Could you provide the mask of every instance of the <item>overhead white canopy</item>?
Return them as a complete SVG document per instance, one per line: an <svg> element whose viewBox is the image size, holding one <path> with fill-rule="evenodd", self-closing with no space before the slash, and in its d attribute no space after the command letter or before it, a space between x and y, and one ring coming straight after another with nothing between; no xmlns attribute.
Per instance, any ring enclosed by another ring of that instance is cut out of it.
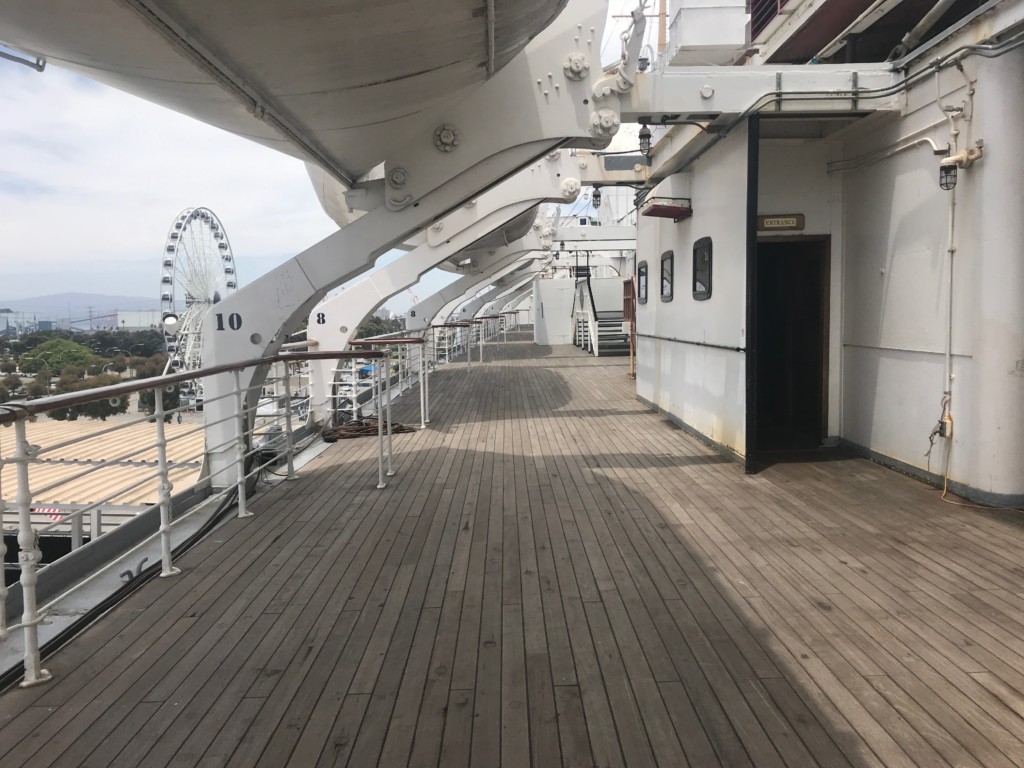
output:
<svg viewBox="0 0 1024 768"><path fill-rule="evenodd" d="M417 130L433 130L438 110L487 80L557 16L567 0L390 0L384 3L361 0L64 0L6 0L0 4L0 42L24 52L44 56L50 62L319 165L346 185L383 161L387 150Z"/></svg>

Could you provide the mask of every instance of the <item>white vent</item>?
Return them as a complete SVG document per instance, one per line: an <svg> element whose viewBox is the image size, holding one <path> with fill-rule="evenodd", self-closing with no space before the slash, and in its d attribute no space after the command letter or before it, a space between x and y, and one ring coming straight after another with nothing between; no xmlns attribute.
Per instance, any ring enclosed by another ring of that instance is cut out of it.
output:
<svg viewBox="0 0 1024 768"><path fill-rule="evenodd" d="M688 66L703 65L727 65L735 63L749 47L748 14L746 0L682 0L676 4L676 10L669 28L668 59L670 65Z"/></svg>

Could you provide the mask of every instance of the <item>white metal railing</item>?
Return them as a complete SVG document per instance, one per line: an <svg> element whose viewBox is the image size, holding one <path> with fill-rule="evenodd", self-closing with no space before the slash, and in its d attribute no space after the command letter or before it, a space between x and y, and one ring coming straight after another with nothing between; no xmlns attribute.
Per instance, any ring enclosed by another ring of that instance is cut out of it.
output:
<svg viewBox="0 0 1024 768"><path fill-rule="evenodd" d="M372 374L373 370L363 359L352 358L338 362L338 366L333 369L331 380L331 390L328 394L330 405L331 421L336 424L346 420L356 421L360 416L362 404L367 403L375 407L376 393L375 381Z"/></svg>
<svg viewBox="0 0 1024 768"><path fill-rule="evenodd" d="M465 335L462 328L446 326L435 326L430 329L432 352L432 360L435 366L444 365L450 362L462 352L465 347Z"/></svg>
<svg viewBox="0 0 1024 768"><path fill-rule="evenodd" d="M451 362L465 352L467 356L467 364L471 363L470 354L473 344L473 337L471 331L472 324L466 321L459 321L432 326L431 331L434 341L434 365L443 365Z"/></svg>
<svg viewBox="0 0 1024 768"><path fill-rule="evenodd" d="M588 304L576 311L574 315L575 331L574 335L576 345L596 356L599 354L600 344L599 323Z"/></svg>
<svg viewBox="0 0 1024 768"><path fill-rule="evenodd" d="M38 577L64 558L43 564L40 536L70 527L72 554L110 532L101 526L99 513L104 507L133 499L146 511L159 512L160 577L169 577L178 573L172 562L171 531L171 492L176 482L199 490L217 486L237 495L238 517L249 517L247 493L250 482L284 462L287 478L293 478L297 434L304 429L309 434L310 396L302 365L305 360L363 358L373 365L378 411L387 415L378 419L378 488L385 487L385 454L387 458L387 475L393 474L391 455L390 392L385 394L385 370L390 373L392 364L386 352L313 352L305 351L129 382L89 390L0 405L0 426L14 430L13 451L0 465L14 465L17 485L15 503L22 612L20 622L7 626L7 579L0 586L0 641L19 628L24 631L24 687L44 682L51 677L41 666L38 628L46 619L46 612L38 607ZM41 445L33 444L38 417L56 409L72 408L99 401L125 398L152 392L153 413L119 418L94 430ZM191 404L166 407L165 396L180 385L216 375L230 375L235 382L230 391L204 401L204 405L227 398L234 404L229 415L216 422L203 422L190 414ZM236 462L219 471L224 477L206 471L208 453L233 448ZM208 445L206 437L210 426L227 421L235 425L232 437L220 445ZM74 457L75 450L91 443L114 447L112 456L97 460ZM240 372L251 367L269 371L261 385L243 385ZM56 502L71 489L91 495L88 503L65 507ZM60 509L59 519L49 520L33 516L36 506ZM84 542L83 519L90 515L89 542ZM0 537L0 562L6 554L6 546ZM385 422L388 434L387 451L384 442ZM33 488L32 479L45 478Z"/></svg>
<svg viewBox="0 0 1024 768"><path fill-rule="evenodd" d="M354 340L349 343L350 349L375 349L385 354L387 362L384 386L387 396L384 404L388 409L393 396L400 396L413 387L413 377L417 379L419 390L420 429L424 428L429 421L429 377L430 367L425 337L412 336L403 331L394 333ZM374 407L379 414L380 399L374 401ZM390 413L387 418L390 424Z"/></svg>

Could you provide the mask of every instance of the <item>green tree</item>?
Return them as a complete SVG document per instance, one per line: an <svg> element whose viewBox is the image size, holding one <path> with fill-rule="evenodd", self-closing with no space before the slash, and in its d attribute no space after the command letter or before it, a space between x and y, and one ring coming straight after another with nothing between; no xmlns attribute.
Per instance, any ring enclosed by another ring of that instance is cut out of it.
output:
<svg viewBox="0 0 1024 768"><path fill-rule="evenodd" d="M112 331L100 330L90 333L66 330L36 331L25 334L19 339L10 342L10 347L16 354L33 356L35 350L47 342L55 340L67 340L88 348L94 353L111 358L120 356L149 357L164 350L164 339L162 333L154 328L143 331Z"/></svg>
<svg viewBox="0 0 1024 768"><path fill-rule="evenodd" d="M135 358L133 361L136 379L142 379L162 375L166 366L167 360L166 354L159 353L145 358Z"/></svg>
<svg viewBox="0 0 1024 768"><path fill-rule="evenodd" d="M123 396L119 398L100 398L84 404L50 410L46 415L56 420L76 420L81 416L96 419L103 421L110 416L127 412L129 397ZM61 394L73 392L79 392L120 383L120 377L109 375L101 375L84 380L72 376L62 376L55 389L56 393Z"/></svg>
<svg viewBox="0 0 1024 768"><path fill-rule="evenodd" d="M58 370L64 367L73 366L85 368L95 359L95 353L88 347L66 339L55 338L44 342L33 348L29 354L23 354L19 360L23 372L34 373L44 366L52 367L56 366Z"/></svg>
<svg viewBox="0 0 1024 768"><path fill-rule="evenodd" d="M165 412L169 412L181 406L181 390L180 385L171 385L163 390L163 404ZM155 413L155 393L152 389L139 392L139 408L144 412L151 415ZM169 423L174 415L170 413L164 416L164 421Z"/></svg>
<svg viewBox="0 0 1024 768"><path fill-rule="evenodd" d="M49 387L50 375L48 370L44 369L39 373L38 372L31 382L26 386L26 395L30 398L36 398L46 396L49 392Z"/></svg>
<svg viewBox="0 0 1024 768"><path fill-rule="evenodd" d="M403 323L399 318L387 320L376 316L370 316L358 329L357 334L357 338L364 338L378 336L386 334L395 333L403 329Z"/></svg>
<svg viewBox="0 0 1024 768"><path fill-rule="evenodd" d="M17 341L19 354L32 354L30 352L49 340L59 339L72 340L77 336L82 336L68 330L56 330L54 331L34 331L23 335Z"/></svg>
<svg viewBox="0 0 1024 768"><path fill-rule="evenodd" d="M144 379L159 376L163 374L167 359L166 354L156 354L140 362L136 362L136 379ZM163 403L165 411L170 411L181 406L181 385L173 385L170 390L164 388L163 395ZM155 411L155 396L153 390L145 390L139 393L139 406L142 411L152 415ZM169 423L173 415L166 415L164 420Z"/></svg>
<svg viewBox="0 0 1024 768"><path fill-rule="evenodd" d="M0 373L7 374L13 374L17 370L17 366L15 362L11 360L5 360L2 362L0 362Z"/></svg>
<svg viewBox="0 0 1024 768"><path fill-rule="evenodd" d="M73 366L65 366L61 368L60 375L61 378L68 378L76 380L84 379L86 374L86 367L71 365Z"/></svg>

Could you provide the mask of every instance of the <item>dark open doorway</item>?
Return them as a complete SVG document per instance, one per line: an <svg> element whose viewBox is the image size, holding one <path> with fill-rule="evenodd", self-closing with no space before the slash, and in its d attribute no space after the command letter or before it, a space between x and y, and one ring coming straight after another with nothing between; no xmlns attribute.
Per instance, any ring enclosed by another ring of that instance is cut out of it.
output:
<svg viewBox="0 0 1024 768"><path fill-rule="evenodd" d="M755 344L758 354L756 377L756 449L761 450L797 450L820 447L827 430L827 377L829 240L818 238L757 243Z"/></svg>

